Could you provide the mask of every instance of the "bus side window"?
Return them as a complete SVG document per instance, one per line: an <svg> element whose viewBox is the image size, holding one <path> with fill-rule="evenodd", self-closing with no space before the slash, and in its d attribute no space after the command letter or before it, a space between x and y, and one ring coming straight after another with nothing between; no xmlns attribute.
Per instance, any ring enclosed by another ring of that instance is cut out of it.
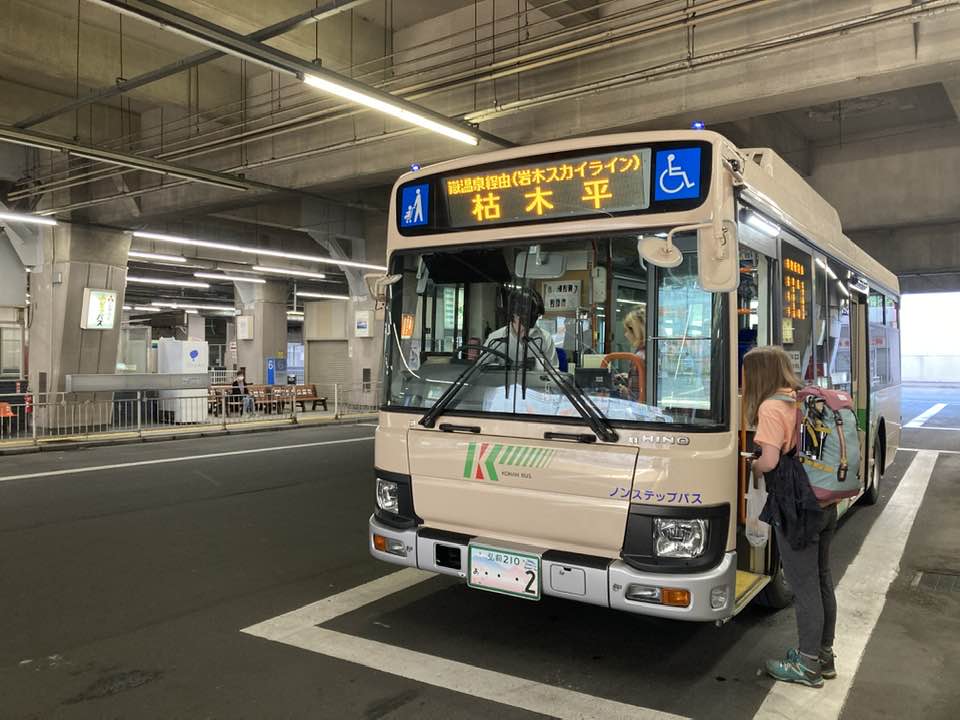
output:
<svg viewBox="0 0 960 720"><path fill-rule="evenodd" d="M853 393L852 380L853 376L851 338L850 292L844 284L842 279L847 277L847 269L833 261L827 260L825 273L830 279L825 279L826 329L824 340L818 355L819 361L826 367L825 378L830 388Z"/></svg>

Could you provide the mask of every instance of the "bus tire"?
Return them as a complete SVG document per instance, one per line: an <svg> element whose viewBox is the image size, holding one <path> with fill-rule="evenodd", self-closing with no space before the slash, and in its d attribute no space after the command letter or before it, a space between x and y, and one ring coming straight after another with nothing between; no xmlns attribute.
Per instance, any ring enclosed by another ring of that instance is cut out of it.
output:
<svg viewBox="0 0 960 720"><path fill-rule="evenodd" d="M870 471L870 484L862 496L862 500L865 505L873 505L877 503L880 497L881 465L881 456L878 451L879 447L879 442L875 442L872 455L873 462Z"/></svg>
<svg viewBox="0 0 960 720"><path fill-rule="evenodd" d="M772 565L777 569L766 586L757 596L756 600L759 605L773 609L782 609L788 606L793 602L794 594L786 579L779 553L775 534L771 528L770 540Z"/></svg>

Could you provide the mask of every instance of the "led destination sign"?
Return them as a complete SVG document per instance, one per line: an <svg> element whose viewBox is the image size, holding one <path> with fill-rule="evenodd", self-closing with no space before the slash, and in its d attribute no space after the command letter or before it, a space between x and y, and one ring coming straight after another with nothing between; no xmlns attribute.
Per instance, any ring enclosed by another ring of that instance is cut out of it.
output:
<svg viewBox="0 0 960 720"><path fill-rule="evenodd" d="M402 234L419 234L572 219L691 209L703 202L710 180L710 149L707 143L694 142L685 144L659 143L642 147L603 148L590 153L568 153L519 159L513 164L503 162L464 169L452 174L424 175L400 187L396 197L397 225Z"/></svg>
<svg viewBox="0 0 960 720"><path fill-rule="evenodd" d="M649 206L650 148L567 158L556 161L502 168L474 174L442 177L440 191L445 199L450 225L456 227L482 226L552 218L562 218L645 209Z"/></svg>

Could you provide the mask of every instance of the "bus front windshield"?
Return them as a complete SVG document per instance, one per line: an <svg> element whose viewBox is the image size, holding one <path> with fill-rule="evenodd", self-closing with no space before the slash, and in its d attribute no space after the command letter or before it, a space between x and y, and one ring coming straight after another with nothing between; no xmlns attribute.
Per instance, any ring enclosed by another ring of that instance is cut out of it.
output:
<svg viewBox="0 0 960 720"><path fill-rule="evenodd" d="M444 413L584 419L577 397L586 397L607 420L617 424L652 423L718 428L725 423L726 348L725 296L700 289L697 276L696 237L677 235L673 241L683 253L683 262L675 268L657 268L642 263L637 252L637 234L574 237L477 247L445 247L395 253L390 271L401 278L390 286L385 344L385 404L390 408L429 411L446 392Z"/></svg>

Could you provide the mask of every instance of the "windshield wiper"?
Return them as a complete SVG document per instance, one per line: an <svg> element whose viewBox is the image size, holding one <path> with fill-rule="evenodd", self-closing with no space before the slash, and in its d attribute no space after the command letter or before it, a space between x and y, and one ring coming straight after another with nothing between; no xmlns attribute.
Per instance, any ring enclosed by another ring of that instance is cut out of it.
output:
<svg viewBox="0 0 960 720"><path fill-rule="evenodd" d="M463 370L454 380L444 393L439 397L418 422L424 427L433 428L438 418L450 404L459 392L482 366L481 360L487 355L496 352L492 344L505 341L496 338L491 345L484 345L474 362Z"/></svg>
<svg viewBox="0 0 960 720"><path fill-rule="evenodd" d="M609 421L596 406L586 393L574 384L569 382L547 359L541 348L528 337L521 338L528 349L532 350L532 355L541 365L544 371L557 385L573 406L587 422L596 435L607 442L617 442L619 438L618 434Z"/></svg>

